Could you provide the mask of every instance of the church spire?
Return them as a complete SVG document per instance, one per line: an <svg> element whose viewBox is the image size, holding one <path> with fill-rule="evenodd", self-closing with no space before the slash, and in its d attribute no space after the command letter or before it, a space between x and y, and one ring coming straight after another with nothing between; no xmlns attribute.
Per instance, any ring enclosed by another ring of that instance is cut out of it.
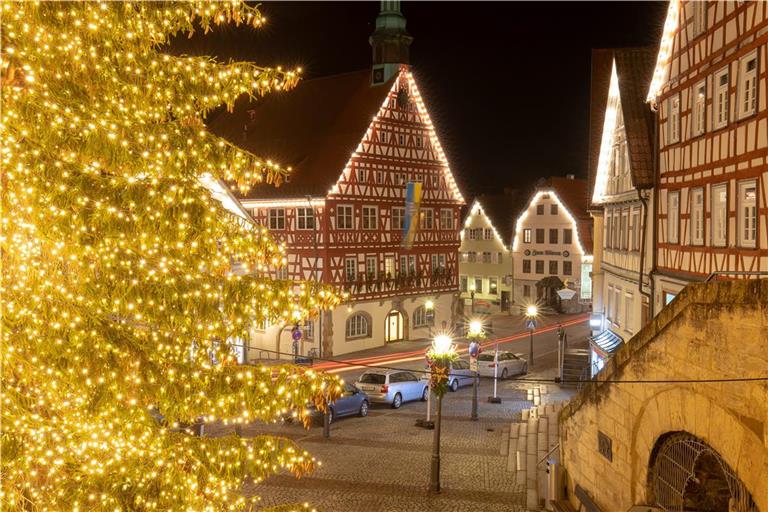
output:
<svg viewBox="0 0 768 512"><path fill-rule="evenodd" d="M373 52L373 68L372 81L374 85L386 82L390 78L399 71L400 64L409 64L409 47L413 40L406 30L406 20L401 12L399 0L382 0L379 14L376 20L376 29L369 39Z"/></svg>

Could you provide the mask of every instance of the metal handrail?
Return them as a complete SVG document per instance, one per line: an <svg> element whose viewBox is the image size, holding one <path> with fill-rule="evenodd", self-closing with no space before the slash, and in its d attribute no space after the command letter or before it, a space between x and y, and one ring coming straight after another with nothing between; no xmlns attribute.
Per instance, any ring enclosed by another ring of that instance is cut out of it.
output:
<svg viewBox="0 0 768 512"><path fill-rule="evenodd" d="M710 273L704 282L710 282L715 276L720 275L743 275L747 276L754 275L761 275L768 276L768 271L717 271Z"/></svg>
<svg viewBox="0 0 768 512"><path fill-rule="evenodd" d="M560 443L559 442L549 450L542 459L538 461L536 465L537 467L549 457L552 453L554 451L560 447Z"/></svg>

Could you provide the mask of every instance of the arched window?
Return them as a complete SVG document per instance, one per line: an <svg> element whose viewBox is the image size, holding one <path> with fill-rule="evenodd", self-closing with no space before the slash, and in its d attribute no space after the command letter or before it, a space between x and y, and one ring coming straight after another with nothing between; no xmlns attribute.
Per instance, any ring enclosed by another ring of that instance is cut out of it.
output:
<svg viewBox="0 0 768 512"><path fill-rule="evenodd" d="M366 315L361 313L357 313L347 319L346 324L346 339L369 337L370 335L370 323Z"/></svg>
<svg viewBox="0 0 768 512"><path fill-rule="evenodd" d="M424 306L420 306L415 309L413 316L413 327L416 328L420 327L424 327L428 325L426 310Z"/></svg>

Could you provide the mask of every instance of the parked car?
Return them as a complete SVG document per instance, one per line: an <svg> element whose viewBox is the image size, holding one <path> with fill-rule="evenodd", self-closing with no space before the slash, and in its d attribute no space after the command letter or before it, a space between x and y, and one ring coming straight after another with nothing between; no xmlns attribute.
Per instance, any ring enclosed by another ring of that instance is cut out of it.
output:
<svg viewBox="0 0 768 512"><path fill-rule="evenodd" d="M404 401L416 400L426 400L429 392L427 379L420 379L413 372L398 370L380 370L372 369L364 372L354 385L367 394L371 402L391 404L393 408L398 409Z"/></svg>
<svg viewBox="0 0 768 512"><path fill-rule="evenodd" d="M469 362L460 359L453 362L450 367L448 386L449 390L453 392L457 391L460 386L471 385L473 378L473 373L470 369ZM428 371L429 367L425 365L425 369Z"/></svg>
<svg viewBox="0 0 768 512"><path fill-rule="evenodd" d="M345 383L341 396L329 406L329 420L331 422L337 418L354 415L364 417L368 415L369 407L369 398L367 394L351 384ZM310 412L313 422L322 424L323 418L323 414L312 405L309 405L308 408Z"/></svg>
<svg viewBox="0 0 768 512"><path fill-rule="evenodd" d="M528 367L527 360L521 357L521 354L516 354L509 351L498 351L498 368L496 374L498 378L505 379L509 376L523 374L527 373ZM494 377L494 368L496 363L495 356L495 351L484 352L478 355L478 370L480 375L486 377Z"/></svg>

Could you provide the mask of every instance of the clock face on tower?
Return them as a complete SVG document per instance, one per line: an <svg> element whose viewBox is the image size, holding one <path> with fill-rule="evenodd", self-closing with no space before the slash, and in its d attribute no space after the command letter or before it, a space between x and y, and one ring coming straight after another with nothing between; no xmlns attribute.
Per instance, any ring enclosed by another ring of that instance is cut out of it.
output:
<svg viewBox="0 0 768 512"><path fill-rule="evenodd" d="M398 92L397 97L397 101L398 107L402 109L406 108L410 100L408 92L406 88L401 88Z"/></svg>

